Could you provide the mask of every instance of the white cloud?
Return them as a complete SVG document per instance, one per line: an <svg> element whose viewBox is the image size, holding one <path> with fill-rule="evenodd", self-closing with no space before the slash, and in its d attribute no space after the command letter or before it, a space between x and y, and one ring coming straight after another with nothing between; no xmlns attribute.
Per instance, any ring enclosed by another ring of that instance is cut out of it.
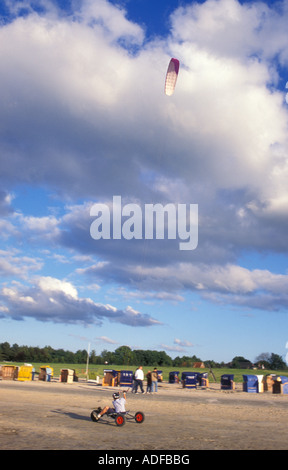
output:
<svg viewBox="0 0 288 470"><path fill-rule="evenodd" d="M257 55L267 60L280 53L283 60L287 59L287 55L284 51L288 43L286 25L288 9L286 1L269 6L263 2L253 2L241 4L235 0L209 0L200 5L196 3L178 9L172 16L173 35L178 40L201 44L202 48L218 56L237 57L245 59L251 55Z"/></svg>
<svg viewBox="0 0 288 470"><path fill-rule="evenodd" d="M152 279L150 289L153 286L157 289L158 282L161 287L163 281L173 279L174 281L175 289L188 289L202 292L204 290L208 292L212 291L230 294L245 294L256 293L263 290L276 294L285 293L288 285L288 274L274 274L268 270L259 270L261 269L250 270L237 265L215 265L211 264L209 265L199 264L195 265L188 263L181 263L173 266L173 275L171 275L170 267L147 267L143 272L143 277Z"/></svg>
<svg viewBox="0 0 288 470"><path fill-rule="evenodd" d="M180 346L172 346L165 344L164 345L163 343L159 345L159 348L161 348L167 351L172 352L177 352L182 353L186 351Z"/></svg>
<svg viewBox="0 0 288 470"><path fill-rule="evenodd" d="M11 277L20 278L28 278L31 274L41 269L43 265L42 261L38 258L26 256L14 249L10 249L8 250L0 250L0 272L4 279L8 280L7 279Z"/></svg>
<svg viewBox="0 0 288 470"><path fill-rule="evenodd" d="M57 228L58 222L56 218L51 216L42 217L28 216L24 217L22 217L20 223L23 229L28 230L26 231L40 232L44 232L48 233L53 231Z"/></svg>
<svg viewBox="0 0 288 470"><path fill-rule="evenodd" d="M101 337L96 337L95 339L102 342L110 344L119 344L118 342L114 340L109 338L106 336L99 336Z"/></svg>
<svg viewBox="0 0 288 470"><path fill-rule="evenodd" d="M288 66L288 5L286 0L273 9L260 2L242 5L234 0L211 0L179 9L173 13L171 34L166 40L155 38L144 43L143 29L127 20L124 10L104 0L86 0L74 15L62 16L48 1L42 14L33 13L0 26L0 54L2 69L0 80L0 122L1 182L5 190L0 194L1 225L8 240L17 234L17 241L66 249L90 257L74 272L105 282L114 282L123 287L122 294L129 298L164 299L183 301L185 291L194 291L215 301L226 301L265 306L264 295L269 298L269 309L278 295L277 306L286 305L286 275L278 275L264 270L246 269L237 265L237 259L243 250L287 251L287 151L288 109L284 102L284 91L277 89L279 78L278 65ZM89 209L94 200L109 201L116 194L143 202L169 201L199 204L199 241L197 250L185 257L172 242L140 244L117 241L97 243L91 239ZM52 277L19 290L13 305L15 315L38 317L37 308L45 320L75 322L101 322L103 318L132 325L153 325L154 320L130 308L122 310L79 297L75 287ZM10 189L19 183L47 187L70 201L61 216L47 215L41 217L13 211ZM7 254L0 259L1 272L17 278L41 268L41 261L19 255ZM164 77L170 53L180 58L181 66L176 91L171 100L163 94ZM27 298L35 299L27 309ZM76 203L78 196L84 203Z"/></svg>
<svg viewBox="0 0 288 470"><path fill-rule="evenodd" d="M175 338L174 341L174 343L180 345L178 346L187 347L193 347L193 345L190 341L186 340L181 340L177 338Z"/></svg>
<svg viewBox="0 0 288 470"><path fill-rule="evenodd" d="M65 281L53 278L49 276L47 277L41 277L37 279L37 283L41 291L45 293L52 293L50 294L57 293L64 293L65 296L70 297L76 300L77 300L78 296L77 290L75 288L70 282Z"/></svg>
<svg viewBox="0 0 288 470"><path fill-rule="evenodd" d="M180 56L182 66L175 98L169 101L163 95L163 81L168 58L165 42L156 40L147 43L137 56L131 55L115 41L123 36L140 44L143 39L143 30L126 19L124 11L103 0L98 2L84 1L76 18L32 14L0 28L1 47L0 52L4 72L1 79L2 99L2 119L8 129L13 125L14 142L3 138L0 144L7 157L4 175L13 179L51 185L67 194L93 195L97 186L97 195L117 193L143 196L150 189L150 197L156 196L142 179L143 169L189 182L191 195L195 194L191 186L201 180L215 192L222 188L250 188L258 192L260 198L271 197L272 187L285 179L279 173L271 180L271 174L281 163L272 145L282 145L283 153L287 152L287 111L283 106L283 96L278 91L271 92L267 87L275 80L275 66L272 60L286 46L287 36L282 17L261 3L248 7L233 0L209 1L179 10L172 16L173 34L169 40L169 47ZM273 28L273 52L266 53L266 48L271 48L271 34L268 41L265 35L272 28L271 23L280 22L280 28ZM206 198L202 191L197 197Z"/></svg>
<svg viewBox="0 0 288 470"><path fill-rule="evenodd" d="M120 323L131 326L147 327L161 324L149 315L138 312L128 306L125 310L120 310L111 305L98 303L89 298L82 298L78 297L78 293L74 286L69 282L50 277L39 277L34 280L34 284L27 286L18 284L12 287L7 286L2 288L0 295L2 301L1 310L5 316L10 316L15 319L21 320L25 318L33 318L40 321L57 323L76 324L101 325L104 320Z"/></svg>
<svg viewBox="0 0 288 470"><path fill-rule="evenodd" d="M96 4L94 0L83 0L79 16L81 15L81 20L85 20L87 24L92 26L93 30L100 30L101 35L104 32L109 35L110 40L117 40L120 38L127 38L131 43L142 44L144 37L143 31L141 27L135 23L133 23L125 18L125 9L122 10L120 6L115 7L110 3L105 0L98 0ZM102 28L104 24L106 28Z"/></svg>

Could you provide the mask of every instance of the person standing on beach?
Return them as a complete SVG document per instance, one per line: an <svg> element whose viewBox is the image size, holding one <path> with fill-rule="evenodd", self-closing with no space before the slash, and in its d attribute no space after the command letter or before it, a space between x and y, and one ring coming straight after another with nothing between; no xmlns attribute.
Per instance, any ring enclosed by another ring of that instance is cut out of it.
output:
<svg viewBox="0 0 288 470"><path fill-rule="evenodd" d="M158 371L156 367L155 367L151 374L152 380L152 387L151 391L153 392L155 392L153 391L158 392Z"/></svg>
<svg viewBox="0 0 288 470"><path fill-rule="evenodd" d="M133 383L131 392L134 393L136 393L138 387L137 384L135 376L138 369L138 367L135 372L133 374Z"/></svg>
<svg viewBox="0 0 288 470"><path fill-rule="evenodd" d="M142 366L138 366L140 367L136 370L135 375L136 386L135 393L137 393L138 387L139 386L141 390L142 393L144 393L143 384L144 377L143 368Z"/></svg>
<svg viewBox="0 0 288 470"><path fill-rule="evenodd" d="M147 383L146 393L151 393L152 391L152 377L150 369L146 375Z"/></svg>

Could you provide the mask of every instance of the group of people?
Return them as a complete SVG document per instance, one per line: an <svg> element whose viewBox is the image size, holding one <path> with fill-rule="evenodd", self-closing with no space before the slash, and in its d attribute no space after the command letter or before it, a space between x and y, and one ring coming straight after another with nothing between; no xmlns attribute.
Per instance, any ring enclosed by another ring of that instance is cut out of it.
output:
<svg viewBox="0 0 288 470"><path fill-rule="evenodd" d="M158 392L158 372L157 368L154 368L152 372L148 371L146 375L147 382L146 393L151 393ZM139 366L136 370L133 376L133 380L132 393L137 393L138 391L138 386L143 394L144 393L145 393L143 386L144 378L143 366Z"/></svg>

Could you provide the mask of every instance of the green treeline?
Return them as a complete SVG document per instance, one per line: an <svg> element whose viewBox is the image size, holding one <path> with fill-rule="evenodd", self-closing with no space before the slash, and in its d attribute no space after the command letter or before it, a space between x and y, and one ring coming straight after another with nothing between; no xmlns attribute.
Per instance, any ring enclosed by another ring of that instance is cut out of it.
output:
<svg viewBox="0 0 288 470"><path fill-rule="evenodd" d="M113 352L105 350L98 356L93 349L89 355L89 364L93 364L106 365L104 364L132 365L136 366L140 364L144 366L154 364L157 366L180 366L184 361L187 366L191 365L195 362L201 360L195 356L171 359L165 351L145 350L132 350L127 346L121 346ZM50 346L41 347L21 346L14 344L11 347L8 342L0 343L0 361L23 362L30 362L80 364L86 363L87 359L87 350L79 350L75 352L67 351L63 349L54 349Z"/></svg>
<svg viewBox="0 0 288 470"><path fill-rule="evenodd" d="M98 356L93 349L89 355L89 364L102 365L112 364L122 365L139 366L137 365L147 366L156 365L154 366L183 367L193 367L194 362L203 362L198 356L178 356L173 359L164 351L146 350L133 350L127 346L121 346L113 352L105 350ZM17 344L10 345L8 342L0 343L0 361L30 363L37 362L47 363L84 364L87 360L87 350L79 350L75 352L67 351L63 349L54 349L50 346L43 347L21 346ZM287 369L287 365L279 355L272 353L262 353L256 358L255 363L261 363L265 368L276 370L283 370ZM238 356L233 358L229 364L216 362L213 360L204 360L206 367L221 368L221 367L242 368L249 368L253 366L251 362L243 357Z"/></svg>

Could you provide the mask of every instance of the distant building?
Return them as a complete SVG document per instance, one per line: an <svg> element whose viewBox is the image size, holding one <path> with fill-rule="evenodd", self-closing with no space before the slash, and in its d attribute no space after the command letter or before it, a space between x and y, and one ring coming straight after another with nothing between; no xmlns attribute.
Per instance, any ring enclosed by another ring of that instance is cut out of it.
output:
<svg viewBox="0 0 288 470"><path fill-rule="evenodd" d="M205 366L204 362L196 362L193 364L193 368L205 368Z"/></svg>

